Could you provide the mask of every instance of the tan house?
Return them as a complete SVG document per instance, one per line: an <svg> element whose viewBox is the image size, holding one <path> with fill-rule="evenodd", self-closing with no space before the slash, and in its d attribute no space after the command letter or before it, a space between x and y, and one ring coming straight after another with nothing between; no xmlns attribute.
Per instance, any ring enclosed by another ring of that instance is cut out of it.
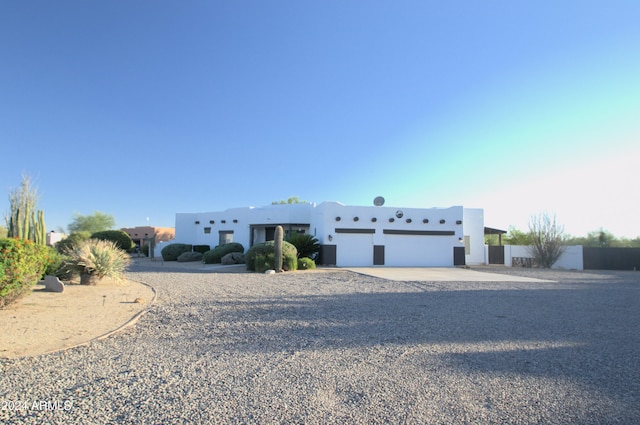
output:
<svg viewBox="0 0 640 425"><path fill-rule="evenodd" d="M139 226L138 226L131 228L122 228L121 230L128 234L136 245L141 246L147 241L155 235L156 239L155 242L167 242L175 239L175 229L168 227Z"/></svg>

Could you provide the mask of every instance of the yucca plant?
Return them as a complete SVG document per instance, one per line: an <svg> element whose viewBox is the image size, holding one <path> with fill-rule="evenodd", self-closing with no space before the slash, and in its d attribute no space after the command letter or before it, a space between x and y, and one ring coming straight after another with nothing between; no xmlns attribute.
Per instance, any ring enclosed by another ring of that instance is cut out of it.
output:
<svg viewBox="0 0 640 425"><path fill-rule="evenodd" d="M111 241L94 239L88 239L65 251L65 255L69 257L65 262L64 268L68 271L80 275L80 283L87 285L95 285L100 280L107 277L117 280L122 279L124 271L130 263L130 256L124 251L117 247L115 243Z"/></svg>

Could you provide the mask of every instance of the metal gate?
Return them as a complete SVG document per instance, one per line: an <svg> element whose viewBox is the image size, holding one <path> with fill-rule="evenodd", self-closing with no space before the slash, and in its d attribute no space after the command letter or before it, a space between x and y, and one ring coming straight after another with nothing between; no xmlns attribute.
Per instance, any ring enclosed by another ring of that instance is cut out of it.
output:
<svg viewBox="0 0 640 425"><path fill-rule="evenodd" d="M504 255L504 246L488 246L488 264L505 264Z"/></svg>

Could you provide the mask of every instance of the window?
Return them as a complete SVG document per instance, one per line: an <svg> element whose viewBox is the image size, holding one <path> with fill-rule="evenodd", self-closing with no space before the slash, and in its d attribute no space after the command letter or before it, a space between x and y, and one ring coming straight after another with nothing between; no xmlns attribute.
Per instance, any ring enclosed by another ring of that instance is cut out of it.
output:
<svg viewBox="0 0 640 425"><path fill-rule="evenodd" d="M233 242L233 231L219 231L219 245L223 245L224 244Z"/></svg>
<svg viewBox="0 0 640 425"><path fill-rule="evenodd" d="M205 227L204 229L204 233L206 234L210 234L211 232L211 227Z"/></svg>
<svg viewBox="0 0 640 425"><path fill-rule="evenodd" d="M464 237L464 241L465 255L470 255L471 253L470 236L466 235Z"/></svg>

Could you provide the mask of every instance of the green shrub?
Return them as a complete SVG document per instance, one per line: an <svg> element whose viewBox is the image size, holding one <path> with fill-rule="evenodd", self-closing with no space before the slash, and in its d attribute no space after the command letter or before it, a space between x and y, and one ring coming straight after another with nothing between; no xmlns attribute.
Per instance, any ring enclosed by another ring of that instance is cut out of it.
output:
<svg viewBox="0 0 640 425"><path fill-rule="evenodd" d="M244 248L242 244L233 242L225 244L216 246L215 248L204 253L203 258L203 262L206 264L215 264L220 263L223 256L232 252L244 253Z"/></svg>
<svg viewBox="0 0 640 425"><path fill-rule="evenodd" d="M80 231L78 232L74 232L72 233L62 240L56 243L55 246L56 250L60 253L62 253L69 249L71 249L78 245L81 242L89 239L91 235L88 231Z"/></svg>
<svg viewBox="0 0 640 425"><path fill-rule="evenodd" d="M266 254L256 254L254 261L254 271L260 273L264 273L265 271L273 268L275 261L275 253L268 253Z"/></svg>
<svg viewBox="0 0 640 425"><path fill-rule="evenodd" d="M183 253L192 251L192 245L188 244L176 243L171 244L166 246L161 250L161 254L164 261L177 261L178 256Z"/></svg>
<svg viewBox="0 0 640 425"><path fill-rule="evenodd" d="M92 239L111 241L119 248L127 252L131 251L135 245L135 244L131 238L126 232L119 230L107 230L105 231L96 232L91 235Z"/></svg>
<svg viewBox="0 0 640 425"><path fill-rule="evenodd" d="M47 247L49 252L49 260L43 275L50 275L59 277L63 277L65 275L60 272L66 258L64 255L59 253L55 248L51 247Z"/></svg>
<svg viewBox="0 0 640 425"><path fill-rule="evenodd" d="M194 245L193 247L193 251L196 252L203 254L211 249L209 245Z"/></svg>
<svg viewBox="0 0 640 425"><path fill-rule="evenodd" d="M203 254L199 252L184 252L177 257L177 261L180 262L188 262L201 261L203 256Z"/></svg>
<svg viewBox="0 0 640 425"><path fill-rule="evenodd" d="M149 244L150 243L146 242L141 246L140 251L144 256L149 257Z"/></svg>
<svg viewBox="0 0 640 425"><path fill-rule="evenodd" d="M37 245L32 242L27 240L11 238L12 239L0 239L0 308L4 307L16 299L28 292L32 286L36 284L41 278L49 260L49 249L41 245Z"/></svg>
<svg viewBox="0 0 640 425"><path fill-rule="evenodd" d="M122 278L123 274L131 260L129 255L117 246L115 242L95 239L90 239L83 242L74 248L66 251L67 258L64 263L63 270L71 274L80 274L82 283L82 279L86 276L94 277L98 280L107 277L118 280ZM94 284L95 280L86 284Z"/></svg>
<svg viewBox="0 0 640 425"><path fill-rule="evenodd" d="M316 265L314 261L310 258L304 257L300 257L302 258L298 258L298 269L300 270L304 270L315 269Z"/></svg>
<svg viewBox="0 0 640 425"><path fill-rule="evenodd" d="M248 250L245 256L245 260L247 265L247 270L252 271L263 271L274 268L274 241L268 241L253 246ZM292 271L297 270L297 251L295 246L286 241L283 241L283 269L287 271Z"/></svg>
<svg viewBox="0 0 640 425"><path fill-rule="evenodd" d="M285 240L293 245L297 248L299 258L308 258L315 259L317 255L320 250L320 245L318 240L313 236L309 234L302 234L294 233Z"/></svg>

